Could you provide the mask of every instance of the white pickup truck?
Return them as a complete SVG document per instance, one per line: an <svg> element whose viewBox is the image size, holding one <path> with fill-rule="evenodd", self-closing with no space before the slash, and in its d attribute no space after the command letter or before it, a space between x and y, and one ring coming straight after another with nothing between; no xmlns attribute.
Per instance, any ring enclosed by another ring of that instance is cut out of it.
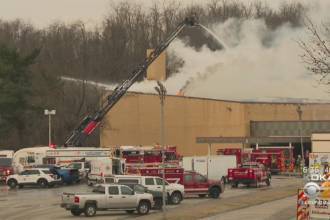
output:
<svg viewBox="0 0 330 220"><path fill-rule="evenodd" d="M147 189L162 192L163 179L159 177L148 176L126 175L114 175L110 176L104 178L107 183L115 183L122 184L133 183L137 183L142 185L146 187ZM165 187L165 189L168 195L168 199L170 203L176 205L180 204L184 197L184 186L180 184L173 183L169 183L166 181L164 181Z"/></svg>
<svg viewBox="0 0 330 220"><path fill-rule="evenodd" d="M150 208L154 206L153 197L150 193L136 193L129 187L125 185L115 184L101 184L94 187L91 193L63 193L61 207L71 211L72 215L77 216L81 215L83 213L88 217L94 216L97 210L101 211L106 210L120 210L125 211L128 213L132 213L136 210L141 215L148 214Z"/></svg>

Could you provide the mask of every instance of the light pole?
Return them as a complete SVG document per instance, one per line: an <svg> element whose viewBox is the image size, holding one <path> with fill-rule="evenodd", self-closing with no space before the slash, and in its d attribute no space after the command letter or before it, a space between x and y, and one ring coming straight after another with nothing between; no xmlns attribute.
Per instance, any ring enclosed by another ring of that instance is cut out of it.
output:
<svg viewBox="0 0 330 220"><path fill-rule="evenodd" d="M52 143L51 140L51 116L56 114L56 110L51 110L45 109L44 112L45 115L48 115L49 131L49 139L48 137L49 141L49 145L48 146L50 147Z"/></svg>
<svg viewBox="0 0 330 220"><path fill-rule="evenodd" d="M160 99L160 105L161 103L160 110L160 139L162 150L162 168L163 166L162 173L162 179L163 177L162 186L162 192L163 208L163 212L167 211L166 210L166 202L165 198L166 194L165 189L165 159L164 140L164 103L166 95L166 89L164 85L159 81L157 81L158 86L156 87L154 87L158 94Z"/></svg>
<svg viewBox="0 0 330 220"><path fill-rule="evenodd" d="M299 118L299 132L301 148L301 154L302 158L301 162L302 166L301 165L302 169L305 165L304 152L303 140L302 135L302 114L303 112L301 108L301 107L300 103L297 107L296 111L297 111Z"/></svg>

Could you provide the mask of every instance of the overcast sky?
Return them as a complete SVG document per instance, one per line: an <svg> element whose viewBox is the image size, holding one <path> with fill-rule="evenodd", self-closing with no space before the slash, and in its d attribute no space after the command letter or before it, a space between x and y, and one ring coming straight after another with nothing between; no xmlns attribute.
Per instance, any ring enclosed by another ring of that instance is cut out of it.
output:
<svg viewBox="0 0 330 220"><path fill-rule="evenodd" d="M124 0L0 0L0 19L9 20L20 18L33 24L39 27L44 27L55 21L72 22L79 20L84 21L88 26L92 25L99 24L104 16L111 10L111 5L115 4ZM129 0L129 2L141 4L145 5L146 9L156 2L163 2L160 0ZM201 1L193 0L179 0L183 4L189 4Z"/></svg>
<svg viewBox="0 0 330 220"><path fill-rule="evenodd" d="M78 20L84 21L88 26L100 23L102 19L110 10L112 5L125 0L0 0L0 19L10 20L20 18L33 24L39 27L44 27L55 21L72 22ZM130 2L144 5L146 9L155 3L168 4L174 1L168 0L127 0ZM193 0L178 0L174 2L179 2L183 5L196 4L204 4L209 1ZM263 0L276 7L285 0ZM255 1L253 0L240 0L246 2Z"/></svg>

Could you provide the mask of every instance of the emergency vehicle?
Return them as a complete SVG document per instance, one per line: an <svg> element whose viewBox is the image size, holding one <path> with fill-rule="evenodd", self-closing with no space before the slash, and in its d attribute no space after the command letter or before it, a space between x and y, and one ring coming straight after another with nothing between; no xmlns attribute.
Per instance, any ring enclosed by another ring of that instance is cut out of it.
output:
<svg viewBox="0 0 330 220"><path fill-rule="evenodd" d="M14 151L10 150L4 150L0 151L0 181L6 181L6 179L9 175L13 174L12 162L12 158L14 154Z"/></svg>
<svg viewBox="0 0 330 220"><path fill-rule="evenodd" d="M23 171L26 168L31 168L31 167L45 164L46 152L49 151L53 150L53 148L42 146L41 147L37 147L23 148L15 152L13 156L13 160L12 162L13 168L15 173L19 173Z"/></svg>
<svg viewBox="0 0 330 220"><path fill-rule="evenodd" d="M81 160L89 161L100 158L108 158L112 157L112 153L110 149L106 148L84 147L73 147L71 148L65 148L49 149L46 151L44 161L45 159L45 164L54 164L62 166L65 165Z"/></svg>
<svg viewBox="0 0 330 220"><path fill-rule="evenodd" d="M276 146L272 146L262 147L258 146L257 149L244 149L244 151L241 149L232 148L220 149L216 150L218 155L236 155L237 161L238 166L246 162L257 162L263 164L267 168L269 168L272 173L288 172L292 172L294 168L293 151L293 147L291 146L286 147Z"/></svg>
<svg viewBox="0 0 330 220"><path fill-rule="evenodd" d="M163 149L159 146L119 146L121 147L114 148L114 155L117 157L124 158L126 161L126 165L129 166L132 164L134 166L137 164L144 164L144 166L154 166L158 165L163 162L162 161L162 153ZM164 161L165 159L165 163L170 164L178 164L181 158L181 156L177 153L176 146L165 146L164 148L165 156Z"/></svg>

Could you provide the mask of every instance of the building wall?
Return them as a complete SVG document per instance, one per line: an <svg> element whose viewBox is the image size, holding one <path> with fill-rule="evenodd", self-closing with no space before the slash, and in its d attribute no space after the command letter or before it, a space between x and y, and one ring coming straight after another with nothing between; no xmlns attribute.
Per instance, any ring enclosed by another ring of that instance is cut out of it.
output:
<svg viewBox="0 0 330 220"><path fill-rule="evenodd" d="M250 135L250 121L298 120L298 116L296 110L297 105L291 104L242 103L238 102L214 100L177 96L167 96L165 107L165 139L167 144L178 146L179 152L184 155L190 156L195 155L205 155L207 152L207 145L196 144L196 137L205 136L225 136L230 137ZM160 137L160 105L158 96L149 94L129 93L122 98L106 117L101 128L100 140L101 146L128 145L149 145L159 143ZM303 120L329 120L330 104L310 104L302 106L303 114ZM241 144L217 144L219 145L212 145L213 154L217 148L226 147L241 147Z"/></svg>

